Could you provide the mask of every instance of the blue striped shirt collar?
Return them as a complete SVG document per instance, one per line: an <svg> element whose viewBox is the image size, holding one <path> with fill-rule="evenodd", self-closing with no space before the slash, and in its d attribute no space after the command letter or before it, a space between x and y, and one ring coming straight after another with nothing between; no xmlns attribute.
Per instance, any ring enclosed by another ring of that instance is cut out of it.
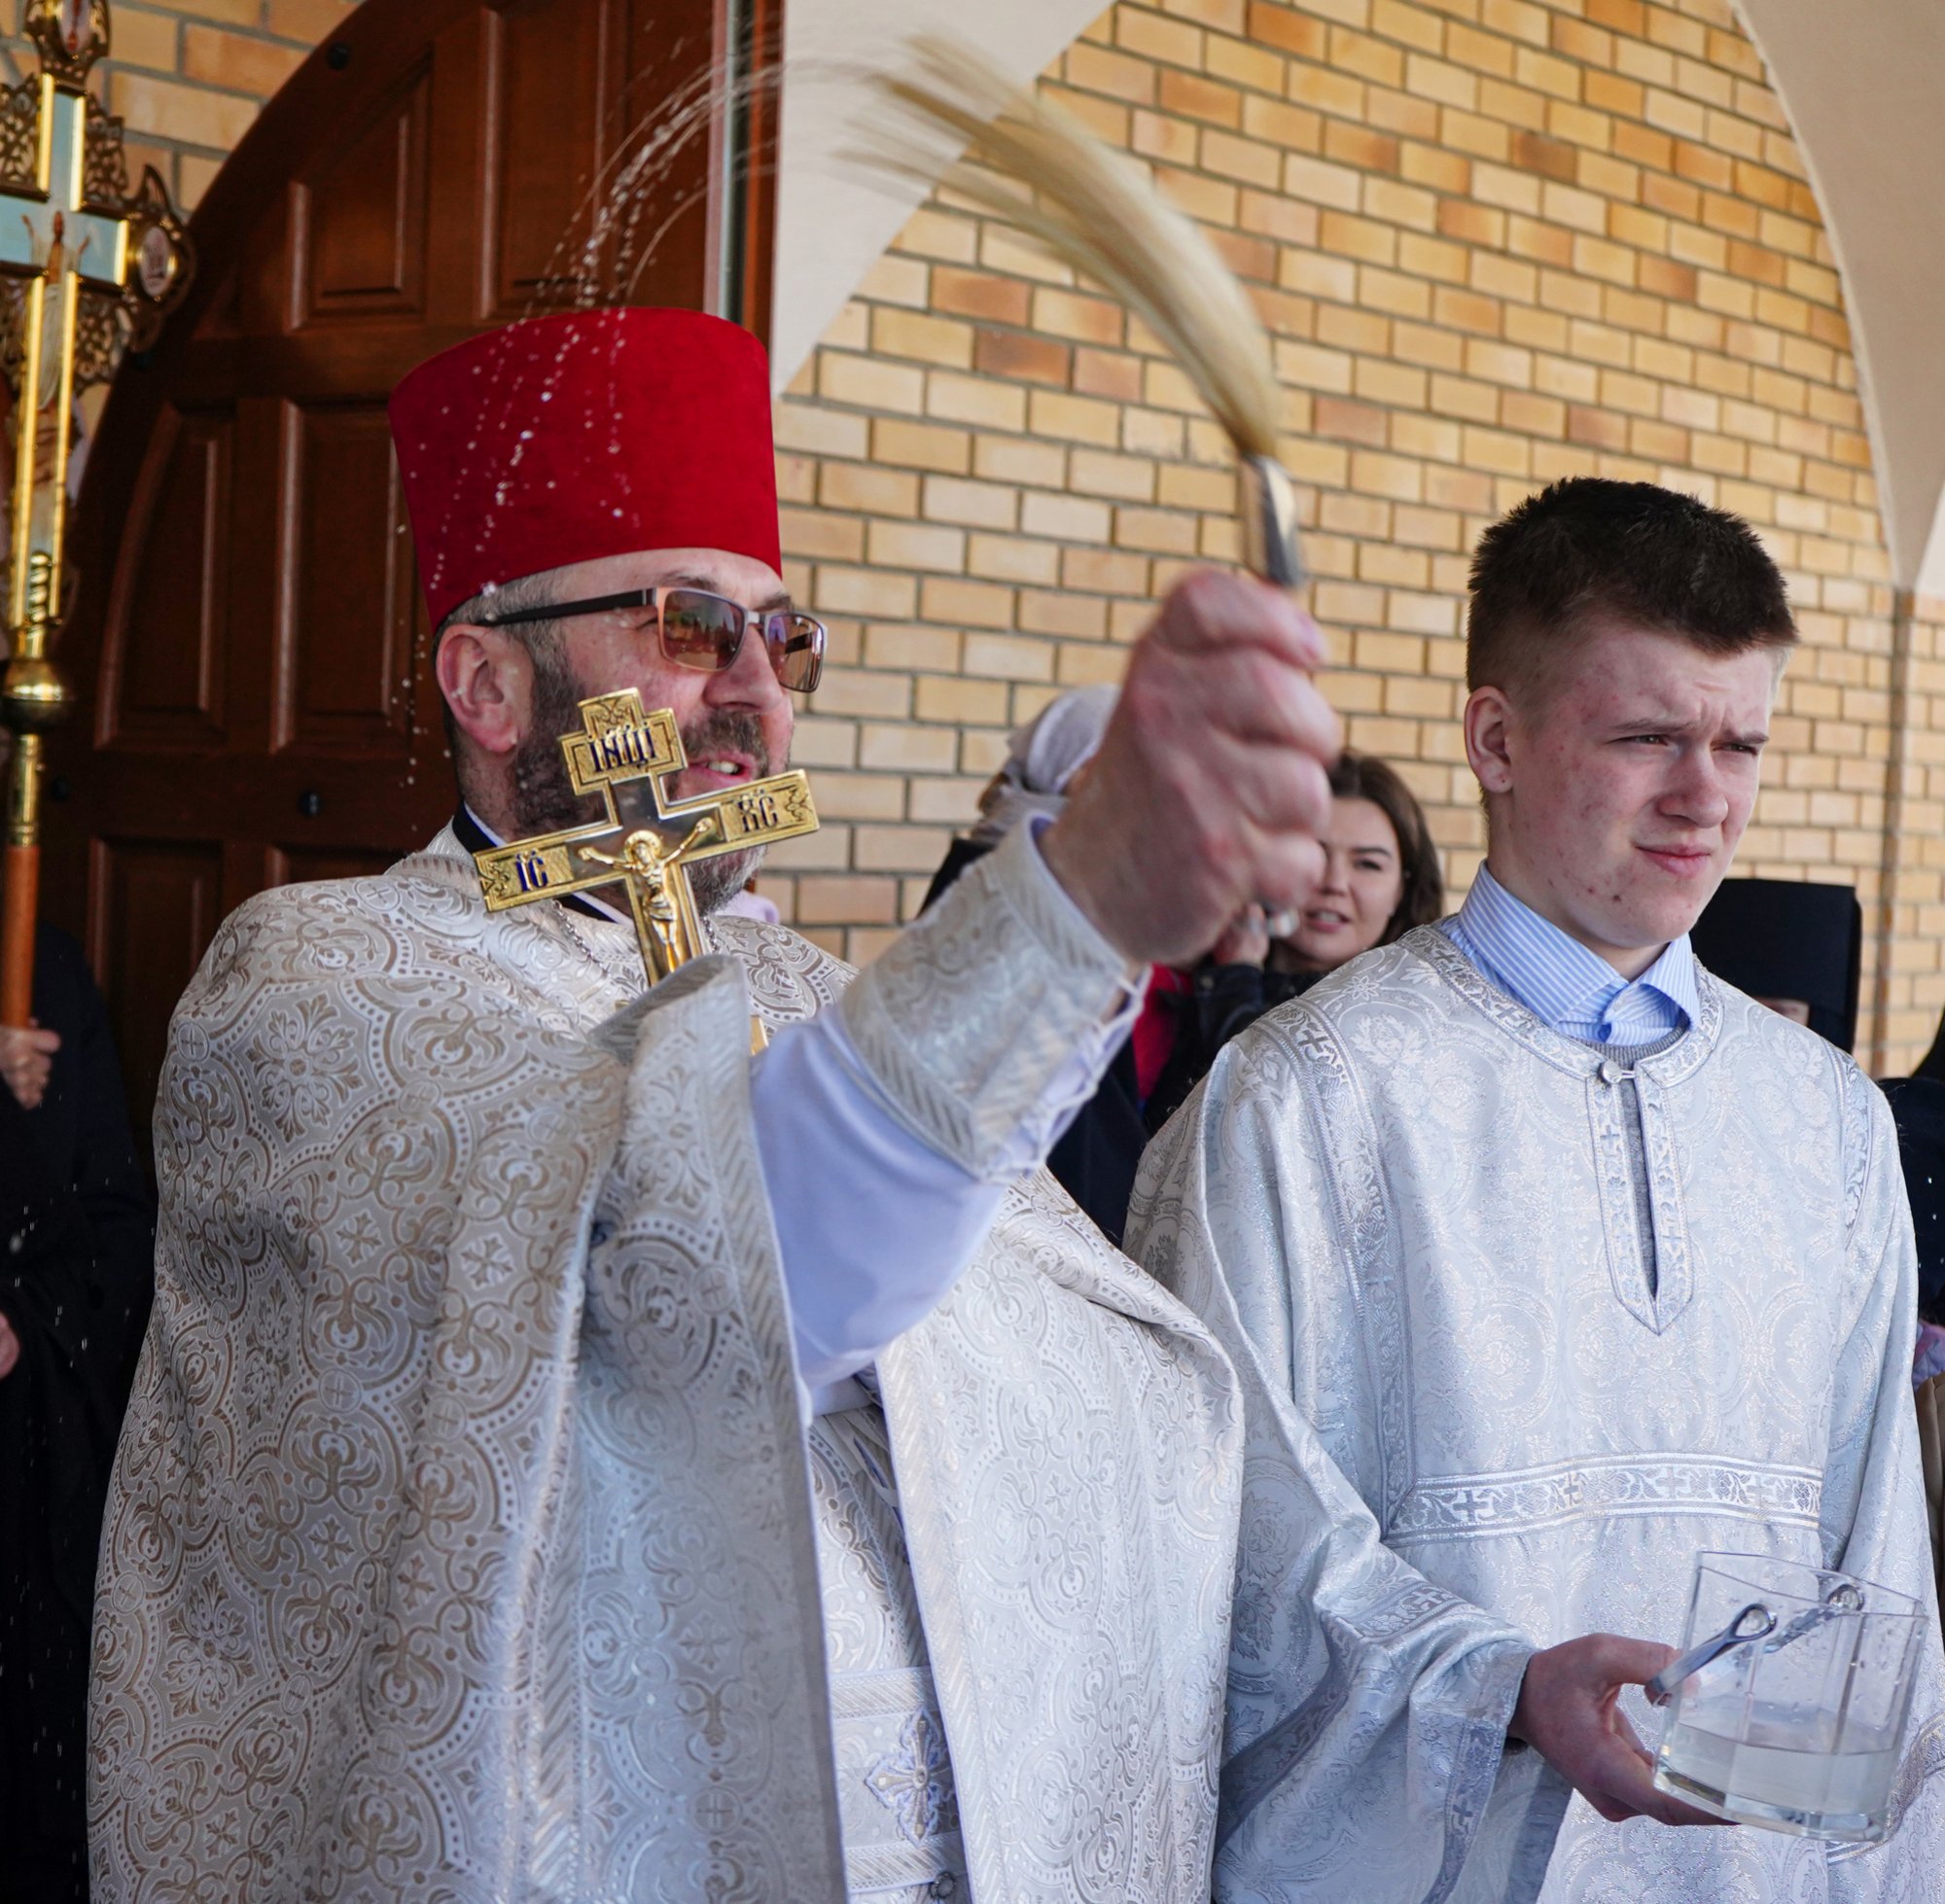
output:
<svg viewBox="0 0 1945 1904"><path fill-rule="evenodd" d="M1488 978L1559 1035L1580 1040L1627 1046L1650 1043L1693 1024L1700 1015L1695 962L1687 934L1670 943L1645 971L1632 982L1623 981L1610 965L1512 896L1482 866L1460 912L1442 927L1460 951Z"/></svg>

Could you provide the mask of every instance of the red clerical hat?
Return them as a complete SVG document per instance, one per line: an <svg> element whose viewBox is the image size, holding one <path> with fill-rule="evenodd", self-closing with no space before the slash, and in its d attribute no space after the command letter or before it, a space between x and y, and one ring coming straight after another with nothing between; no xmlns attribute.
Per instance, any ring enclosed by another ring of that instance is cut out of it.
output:
<svg viewBox="0 0 1945 1904"><path fill-rule="evenodd" d="M576 312L516 323L454 345L408 373L391 396L390 419L433 628L460 603L489 587L574 563L646 549L703 547L781 565L767 362L759 341L732 323L691 311L631 307Z"/></svg>

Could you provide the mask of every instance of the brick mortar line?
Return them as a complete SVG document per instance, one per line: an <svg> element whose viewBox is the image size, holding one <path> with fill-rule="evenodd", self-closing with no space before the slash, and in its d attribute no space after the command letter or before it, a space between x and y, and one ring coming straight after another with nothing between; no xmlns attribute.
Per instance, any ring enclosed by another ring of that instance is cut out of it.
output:
<svg viewBox="0 0 1945 1904"><path fill-rule="evenodd" d="M1570 426L1553 435L1506 421L1485 423L1459 411L1391 406L1383 411L1388 417L1430 418L1473 434L1530 445L1566 445L1664 467L1671 456L1644 449L1616 448L1574 436ZM1479 468L1462 441L1455 455L1446 456L1428 450L1374 443L1311 428L1299 433L1301 441L1364 455L1388 457L1408 464L1449 470L1467 470L1497 476L1507 473ZM1067 486L1055 490L1038 485L1007 484L1020 495L1073 496L1113 509L1147 510L1206 522L1225 521L1225 513L1210 507L1152 500L1136 500ZM957 521L949 517L884 515L831 506L804 505L815 512L891 522L909 522L997 536L1012 534L1036 541L1052 541L1075 547L1096 547L1083 539ZM1834 507L1860 508L1855 499L1839 502L1809 490L1804 482L1791 483L1691 465L1696 476L1765 492L1774 497L1806 493ZM1840 461L1828 456L1758 443L1750 445L1801 461L1809 472L1841 478L1847 486L1869 467ZM1598 413L1695 436L1740 444L1749 441L1724 430L1708 431L1673 423L1657 416L1613 411L1596 404ZM1446 507L1306 476L1300 481L1322 490L1373 496L1405 507ZM928 474L943 474L924 464L894 464L876 456L868 459L830 459L856 467L883 467ZM846 408L843 413L898 422L918 421L906 412ZM1823 531L1778 526L1778 533L1848 544L1849 539ZM995 430L991 434L1005 434L1019 441L1049 441L1046 436ZM1569 410L1586 406L1574 400L1540 397L1539 402L1559 403ZM1157 466L1203 470L1220 467L1214 464ZM1534 395L1530 389L1504 385L1522 395ZM1134 455L1138 452L1111 451L1106 453Z"/></svg>
<svg viewBox="0 0 1945 1904"><path fill-rule="evenodd" d="M925 372L937 371L1026 393L1043 392L1132 409L1170 420L1199 418L1203 412L1169 409L1155 404L1104 396L1075 386L1012 372L968 369L918 356L899 355L893 347L820 345L817 353L859 364L888 363ZM1534 395L1576 408L1605 407L1597 399L1558 394L1540 389L1536 383L1431 363L1408 363L1402 368L1432 379L1442 378L1490 390ZM1318 401L1360 405L1391 415L1464 415L1329 388L1280 377L1280 388ZM1443 335L1488 343L1562 366L1588 366L1588 360L1552 349L1432 320L1425 324ZM1860 421L1841 421L1816 416L1808 410L1781 409L1752 397L1706 390L1701 393L1722 404L1766 408L1780 417L1851 438L1864 437ZM1077 445L1104 455L1122 456L1184 469L1214 468L1217 460L1184 459L1137 449L1082 442ZM1661 390L1694 391L1692 378L1609 365L1593 365L1599 372L1649 382ZM818 400L839 413L911 418L932 413L889 410L846 398L825 397ZM1698 423L1676 423L1655 413L1620 409L1620 414L1705 436L1733 437L1733 433ZM1804 384L1807 389L1854 399L1854 389L1833 379L1820 379L1804 371L1772 371ZM1289 334L1271 334L1287 340L1358 360L1357 352ZM1015 427L997 422L975 426L987 433L1011 437L1037 437L1030 426ZM1720 364L1737 362L1730 353L1676 344ZM1792 450L1814 461L1835 463L1835 459L1810 450ZM1045 338L1054 334L1025 329L1018 335ZM1322 300L1334 309L1358 310L1362 307ZM1663 334L1628 330L1627 336L1658 336ZM940 427L973 427L939 419ZM1139 362L1168 361L1164 358L1141 358ZM1518 309L1544 308L1517 304ZM903 307L873 305L873 309Z"/></svg>
<svg viewBox="0 0 1945 1904"><path fill-rule="evenodd" d="M1655 123L1644 115L1613 106L1589 104L1583 93L1574 99L1445 53L1430 54L1417 47L1408 50L1440 65L1542 101L1568 106L1620 123L1638 125L1659 137L1719 153L1723 149ZM1265 86L1226 75L1213 77L1207 65L1190 66L1168 56L1125 52L1118 44L1099 50L1158 72L1180 73L1244 97L1263 99L1326 118L1368 124L1369 101L1360 115L1321 100L1294 98L1288 89L1273 93ZM1369 91L1521 131L1535 131L1533 127L1410 88L1405 75L1397 84L1373 79L1302 53L1278 52L1287 68L1328 74ZM1789 128L1657 82L1642 80L1610 66L1605 68L1579 55L1549 52L1544 55L1574 67L1581 75L1592 73L1651 94L1694 105L1770 137L1790 138ZM1041 86L1056 85L1097 98L1126 113L1171 111L1157 98L1137 100L1071 77L1063 53L1059 80L1042 76ZM1757 165L1797 185L1808 181L1765 161L1751 159L1730 148L1731 160ZM1178 109L1177 115L1196 124L1239 136L1240 128ZM1579 150L1600 150L1565 134L1543 133ZM1260 50L1264 43L1224 37L1231 44ZM1741 85L1761 85L1737 74ZM1503 44L1523 46L1528 43L1503 40ZM1385 45L1404 46L1404 42L1383 41Z"/></svg>
<svg viewBox="0 0 1945 1904"><path fill-rule="evenodd" d="M1589 281L1607 290L1659 304L1667 309L1697 309L1722 322L1751 325L1787 339L1801 338L1822 352L1854 357L1855 345L1848 341L1841 345L1815 335L1812 332L1763 320L1760 316L1744 317L1710 311L1699 302L1677 299L1667 293L1620 284L1600 276L1588 280L1585 273L1575 271L1572 265L1552 263L1503 247L1490 247L1470 238L1452 236L1436 231L1428 233L1370 214L1346 212L1301 197L1292 201L1323 213L1326 212L1464 251L1470 257L1503 258L1519 269L1530 269L1541 277L1551 276ZM1690 264L1667 252L1653 251L1634 240L1595 234L1550 222L1538 214L1515 212L1487 202L1484 208L1526 221L1542 231L1563 233L1572 238L1584 238L1627 252L1639 259L1672 262L1695 271L1699 279L1710 284L1747 288L1759 297L1781 298L1803 306L1809 311L1832 314L1844 323L1848 340L1849 322L1843 299L1841 273L1831 267L1743 239L1728 240L1780 259L1827 273L1836 281L1834 301L1771 284L1750 274L1716 265ZM1252 240L1272 247L1280 261L1286 255L1335 259L1362 268L1378 269L1413 282L1439 286L1521 310L1538 310L1575 322L1596 322L1629 335L1664 335L1638 331L1612 318L1590 319L1517 298L1504 291L1481 292L1471 285L1430 276L1393 264L1378 264L1352 252L1329 249L1320 244L1304 245L1253 232L1245 232ZM1341 309L1363 309L1361 304L1347 304L1322 291L1294 291L1275 280L1242 274L1245 281L1283 297L1302 299L1317 304ZM927 308L921 311L910 305L858 294L857 300L870 307L934 317L942 322L980 323L959 313ZM981 274L1008 282L1062 290L1071 288L998 266L981 266ZM1166 350L1135 342L1113 347L1139 357L1143 362L1167 361ZM888 255L912 260L929 267L945 263L929 253L903 250L897 239ZM1419 324L1431 329L1451 331L1460 327L1438 324L1434 318L1418 319L1385 311L1382 321ZM1674 220L1670 214L1652 214L1669 218L1680 229L1705 236L1717 235L1711 229ZM1479 205L1475 197L1441 193L1441 202L1457 205ZM1712 357L1735 361L1730 354L1681 342L1678 339L1675 347L1694 349ZM975 221L982 235L989 229L1009 230L1001 221L980 218ZM1205 231L1242 231L1243 228L1212 224L1198 218ZM1827 387L1842 388L1801 372L1781 372ZM1030 332L1033 335L1059 335L1064 341L1075 342L1063 334ZM818 349L844 349L844 345L820 343ZM1387 174L1361 171L1362 177L1386 178ZM1076 295L1086 297L1098 295L1075 286ZM1774 366L1754 366L1759 370L1774 370ZM1627 202L1606 197L1608 205ZM933 365L929 368L948 369L953 367Z"/></svg>
<svg viewBox="0 0 1945 1904"><path fill-rule="evenodd" d="M1615 125L1635 127L1674 147L1684 147L1738 165L1750 166L1797 189L1811 190L1807 175L1786 169L1768 159L1753 159L1734 148L1659 124L1642 113L1568 99L1479 69L1460 67L1542 102L1561 105L1604 119ZM1371 123L1371 100L1355 110L1320 100L1304 99L1228 79L1209 81L1207 71L1157 58L1122 55L1157 71L1176 72L1229 88L1241 97L1264 100L1318 119L1358 126L1379 136L1472 162L1508 163L1443 143L1431 144L1416 135ZM1677 177L1701 189L1733 195L1733 188L1700 185L1673 168L1602 149L1573 135L1539 128L1397 86L1359 79L1357 85L1383 97L1441 115L1452 114L1505 131L1509 138L1525 133L1664 176ZM1147 114L1240 139L1253 136L1242 126L1212 120L1154 98L1136 101L1067 73L1064 57L1059 78L1042 74L1036 84L1042 91L1064 91L1108 107L1123 115ZM1763 142L1776 138L1795 145L1789 129L1722 107L1709 106L1705 109L1761 133ZM1576 69L1678 98L1684 97L1575 58ZM1341 69L1295 54L1283 55L1290 68L1343 77ZM1783 216L1802 217L1764 205Z"/></svg>
<svg viewBox="0 0 1945 1904"><path fill-rule="evenodd" d="M1509 157L1502 161L1474 158L1470 162L1570 189L1610 207L1618 206L1668 222L1672 235L1682 233L1743 245L1764 256L1841 278L1834 261L1786 250L1772 244L1644 203L1640 197L1624 198L1599 186L1562 180ZM1635 240L1605 232L1597 233L1550 220L1540 211L1526 212L1480 198L1473 193L1461 194L1401 178L1397 172L1374 167L1352 159L1330 158L1300 148L1262 140L1269 149L1290 156L1316 159L1356 177L1393 184L1432 196L1439 205L1477 206L1508 218L1523 218L1541 229L1621 246L1644 256L1672 259L1676 263L1688 265L1688 261L1676 257L1672 247L1656 251ZM1253 190L1279 199L1404 231L1427 240L1482 249L1475 240L1450 235L1435 226L1430 230L1396 223L1380 213L1349 210L1280 190L1272 194L1268 189L1226 180L1238 190ZM1633 160L1616 160L1658 176L1671 178L1700 193L1738 204L1761 204L1757 201L1711 187L1696 186L1677 173ZM1806 232L1821 238L1823 227L1798 216L1764 206L1769 215L1801 227ZM1215 176L1202 169L1168 166L1124 147L1138 160L1147 159L1160 172L1172 171L1196 178ZM1711 271L1739 283L1760 284L1764 281L1746 272L1731 272L1717 266L1689 264L1688 268ZM1291 244L1238 225L1217 225L1216 229L1241 231L1254 238L1288 250ZM1521 256L1518 252L1494 255ZM1428 147L1434 152L1447 148Z"/></svg>

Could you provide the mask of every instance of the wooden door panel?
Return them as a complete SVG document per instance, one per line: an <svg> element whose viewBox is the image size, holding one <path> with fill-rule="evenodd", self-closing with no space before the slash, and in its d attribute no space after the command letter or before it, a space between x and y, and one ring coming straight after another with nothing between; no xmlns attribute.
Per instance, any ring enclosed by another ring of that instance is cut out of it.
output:
<svg viewBox="0 0 1945 1904"><path fill-rule="evenodd" d="M627 51L622 65L623 119L631 133L608 160L611 190L601 268L617 301L715 308L724 284L720 253L727 241L721 218L698 184L705 179L723 179L726 189L744 190L750 159L731 160L732 133L741 107L723 101L711 88L725 65L730 41L725 17L673 19L661 0L629 0L618 9L617 36ZM760 12L769 0L744 0L750 10ZM760 307L767 312L767 274Z"/></svg>
<svg viewBox="0 0 1945 1904"><path fill-rule="evenodd" d="M226 747L211 761L238 774L274 759L279 732L276 695L286 621L285 571L290 539L286 532L289 460L288 402L271 395L244 391L236 396L230 509L223 543L230 640L226 652L227 709ZM238 829L238 816L223 823L226 835Z"/></svg>
<svg viewBox="0 0 1945 1904"><path fill-rule="evenodd" d="M107 837L93 842L88 951L106 999L141 1149L146 1155L152 1111L165 1048L168 1018L225 914L224 849L221 840L162 840L139 837Z"/></svg>
<svg viewBox="0 0 1945 1904"><path fill-rule="evenodd" d="M404 765L411 743L411 629L409 530L382 403L356 407L287 407L285 531L291 545L281 555L282 598L288 618L280 648L278 747L322 752L349 752Z"/></svg>
<svg viewBox="0 0 1945 1904"><path fill-rule="evenodd" d="M604 145L603 55L608 0L516 0L486 15L481 113L486 133L485 251L490 263L490 318L506 321L574 300L579 248L585 241Z"/></svg>
<svg viewBox="0 0 1945 1904"><path fill-rule="evenodd" d="M462 342L482 329L477 323L427 323L376 317L356 325L309 326L300 333L196 340L186 347L172 381L172 393L186 407L204 406L233 400L239 392L259 392L314 403L381 401L404 373L447 344Z"/></svg>
<svg viewBox="0 0 1945 1904"><path fill-rule="evenodd" d="M170 406L159 426L132 517L110 618L109 654L116 665L105 675L98 706L99 739L104 743L201 750L224 744L224 663L228 622L224 553L228 537L234 417L225 410L183 413Z"/></svg>
<svg viewBox="0 0 1945 1904"><path fill-rule="evenodd" d="M293 258L298 270L293 300L294 326L421 314L427 274L427 190L429 170L430 70L422 66L315 175L293 186Z"/></svg>

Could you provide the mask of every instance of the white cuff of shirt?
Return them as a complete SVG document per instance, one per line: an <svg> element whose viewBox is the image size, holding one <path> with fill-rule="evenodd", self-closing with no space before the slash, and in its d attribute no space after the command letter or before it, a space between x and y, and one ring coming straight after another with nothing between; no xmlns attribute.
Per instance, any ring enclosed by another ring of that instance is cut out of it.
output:
<svg viewBox="0 0 1945 1904"><path fill-rule="evenodd" d="M1113 969L1103 983L1104 959L1094 958L1075 988L1097 999L1091 1018L1078 1019L1069 993L1058 993L1066 1042L1057 1050L1043 1038L1028 1047L1042 1058L1038 1075L1022 1075L1017 1029L992 1013L990 998L976 989L968 1017L1002 1047L996 1065L966 1049L956 1055L976 1076L997 1069L1018 1106L1013 1122L983 1141L975 1169L941 1144L889 1093L852 1036L849 1014L835 1010L778 1032L752 1071L752 1109L782 1257L801 1379L811 1392L825 1391L873 1361L883 1348L937 1308L975 1253L1000 1211L1008 1185L1037 1166L1092 1096L1138 1013L1145 986L1110 949ZM1060 892L1030 838L1017 842L1081 926L1093 931ZM985 903L976 886L960 899L958 887L940 900L939 912ZM921 989L927 1010L950 1011L956 990L940 1003ZM907 992L899 987L873 1008L892 1013ZM929 1024L914 1041L924 1050L939 1030ZM1029 977L1045 995L1044 972Z"/></svg>

